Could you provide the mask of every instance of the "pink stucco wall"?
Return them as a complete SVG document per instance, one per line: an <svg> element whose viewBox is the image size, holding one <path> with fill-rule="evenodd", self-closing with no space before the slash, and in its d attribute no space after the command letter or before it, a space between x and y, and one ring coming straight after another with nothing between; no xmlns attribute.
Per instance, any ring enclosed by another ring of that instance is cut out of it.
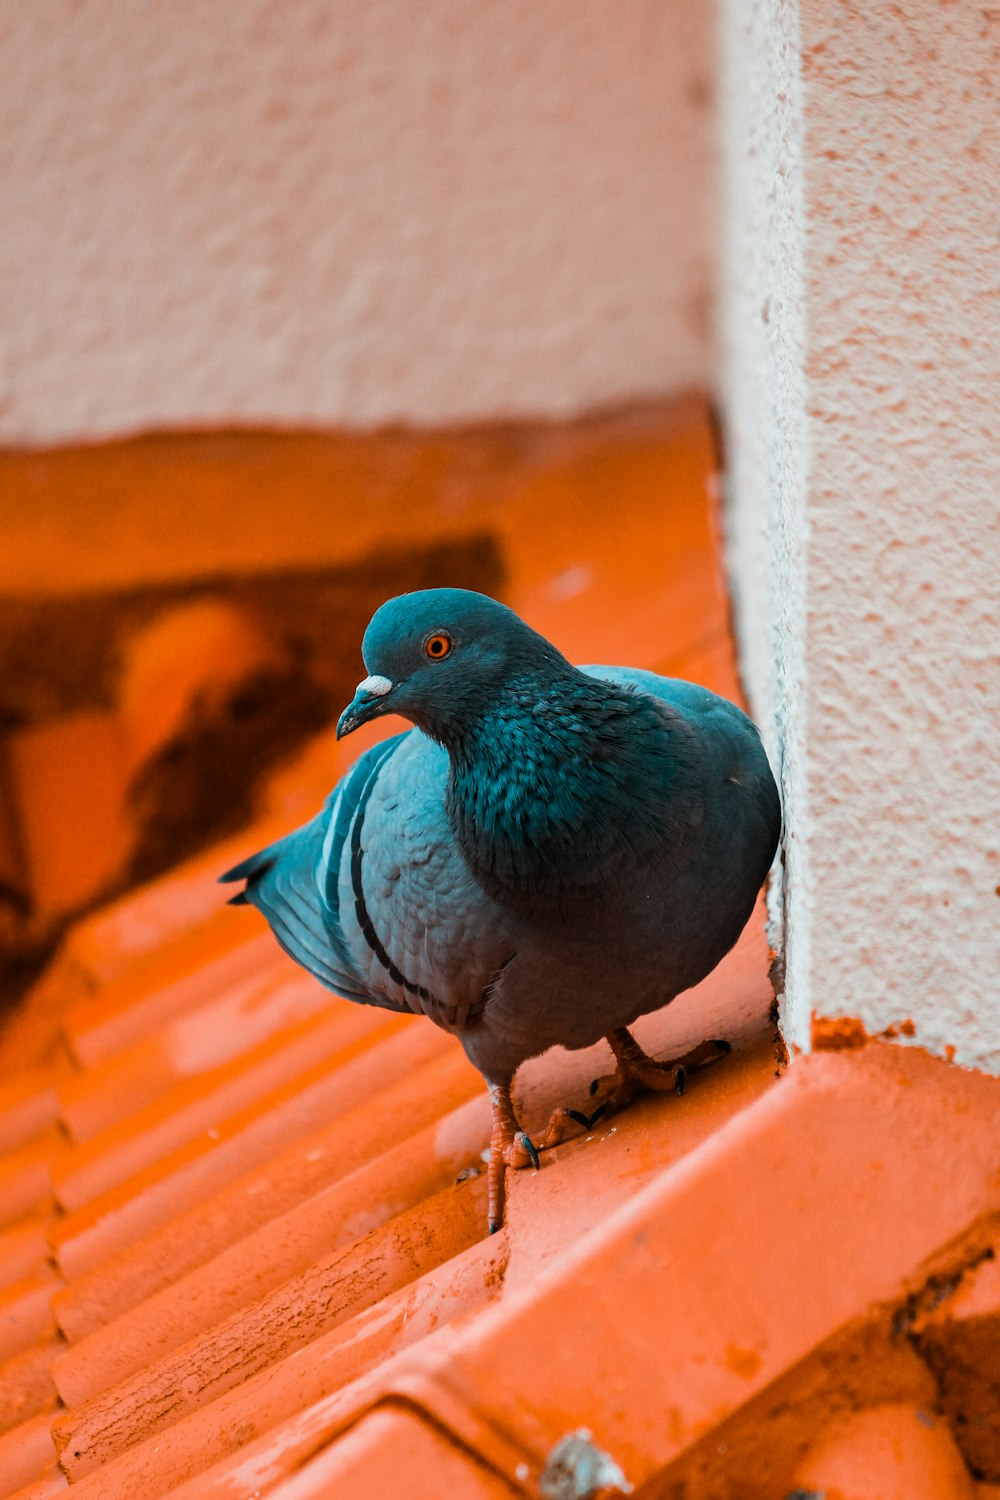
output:
<svg viewBox="0 0 1000 1500"><path fill-rule="evenodd" d="M0 443L87 439L139 429L238 422L364 426L398 420L432 423L505 415L562 414L634 396L705 386L711 378L710 310L715 232L712 8L702 2L510 0L492 6L459 1L243 0L107 5L95 0L34 0L0 9L0 205Z"/></svg>
<svg viewBox="0 0 1000 1500"><path fill-rule="evenodd" d="M1000 15L984 7L927 0L906 8L811 0L726 0L723 23L726 210L723 316L730 465L730 548L747 676L782 769L786 814L784 1025L794 1045L809 1046L811 1014L860 1017L872 1032L912 1017L918 1044L1000 1072L1000 755L996 752L1000 690L1000 579L998 421L1000 406Z"/></svg>

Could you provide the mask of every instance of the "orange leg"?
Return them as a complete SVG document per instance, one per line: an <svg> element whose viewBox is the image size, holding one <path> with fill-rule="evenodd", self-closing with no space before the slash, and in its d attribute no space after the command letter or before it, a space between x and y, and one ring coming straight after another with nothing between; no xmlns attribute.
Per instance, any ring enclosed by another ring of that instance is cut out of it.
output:
<svg viewBox="0 0 1000 1500"><path fill-rule="evenodd" d="M706 1041L682 1056L659 1063L648 1056L624 1027L606 1035L617 1060L616 1072L591 1084L591 1094L596 1095L603 1085L604 1093L592 1115L560 1107L553 1112L543 1133L531 1140L519 1125L511 1098L511 1081L487 1084L492 1108L492 1129L488 1175L488 1220L491 1235L502 1226L506 1168L540 1167L539 1152L563 1142L572 1123L589 1130L600 1118L624 1107L638 1094L646 1090L683 1092L688 1071L713 1063L731 1051L728 1041Z"/></svg>
<svg viewBox="0 0 1000 1500"><path fill-rule="evenodd" d="M514 1110L509 1081L503 1084L489 1083L488 1088L492 1109L492 1128L488 1174L488 1217L490 1234L496 1232L502 1225L505 1173L507 1168L539 1167L539 1152L561 1143L571 1119L582 1122L583 1117L562 1108L553 1111L544 1132L533 1140L521 1129Z"/></svg>

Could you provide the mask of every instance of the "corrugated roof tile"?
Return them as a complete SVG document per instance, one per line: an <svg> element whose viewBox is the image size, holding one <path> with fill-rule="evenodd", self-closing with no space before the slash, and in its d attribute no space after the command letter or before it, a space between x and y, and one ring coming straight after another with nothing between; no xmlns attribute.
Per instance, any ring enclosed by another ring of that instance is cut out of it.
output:
<svg viewBox="0 0 1000 1500"><path fill-rule="evenodd" d="M343 1389L401 1351L414 1346L454 1320L476 1313L500 1292L506 1255L504 1236L483 1240L320 1337L272 1364L150 1438L138 1442L88 1476L76 1479L82 1500L130 1500L137 1492L152 1500L235 1455L249 1443L336 1391Z"/></svg>
<svg viewBox="0 0 1000 1500"><path fill-rule="evenodd" d="M12 1226L32 1213L49 1213L54 1197L53 1172L65 1150L64 1138L56 1128L51 1128L7 1154L0 1163L0 1227Z"/></svg>
<svg viewBox="0 0 1000 1500"><path fill-rule="evenodd" d="M374 1075L391 1076L397 1068L418 1067L442 1051L448 1040L438 1031L394 1015L383 1015L377 1029L363 1032L353 1043L195 1139L76 1212L52 1223L50 1234L60 1267L68 1282L113 1253L201 1202L262 1160L268 1160L303 1137L317 1119L332 1119L371 1098Z"/></svg>
<svg viewBox="0 0 1000 1500"><path fill-rule="evenodd" d="M52 1415L46 1410L0 1436L0 1495L7 1496L27 1485L32 1484L44 1470L55 1465L57 1456L52 1431Z"/></svg>
<svg viewBox="0 0 1000 1500"><path fill-rule="evenodd" d="M317 1131L305 1133L305 1120L297 1120L299 1132L282 1152L261 1148L259 1163L240 1173L247 1156L256 1163L258 1153L243 1153L222 1180L220 1190L167 1218L163 1225L82 1273L53 1299L60 1328L74 1342L169 1286L317 1193L353 1174L381 1173L382 1156L438 1115L478 1093L485 1127L487 1117L478 1076L454 1046L425 1062L428 1041L436 1047L445 1040L426 1028L405 1031L381 1048L384 1066L407 1069L401 1078ZM323 1119L323 1109L310 1112ZM380 1212L377 1202L369 1211Z"/></svg>
<svg viewBox="0 0 1000 1500"><path fill-rule="evenodd" d="M144 1367L136 1377L107 1387L107 1366L83 1357L70 1368L58 1360L54 1372L60 1395L73 1412L55 1425L57 1445L62 1455L72 1433L72 1456L62 1458L71 1478L78 1450L82 1459L98 1433L104 1457L111 1457L239 1385L244 1379L305 1345L474 1244L484 1233L485 1180L473 1179L442 1191L341 1251L313 1262L307 1270L167 1355Z"/></svg>
<svg viewBox="0 0 1000 1500"><path fill-rule="evenodd" d="M246 1308L330 1254L348 1249L356 1242L433 1198L436 1211L441 1205L436 1196L456 1182L458 1173L478 1160L490 1116L481 1098L457 1111L461 1118L451 1129L451 1150L435 1151L436 1125L419 1132L284 1214L270 1219L215 1256L74 1344L59 1360L55 1378L68 1403L127 1377L241 1309Z"/></svg>
<svg viewBox="0 0 1000 1500"><path fill-rule="evenodd" d="M57 1290L60 1283L52 1267L46 1267L38 1273L11 1284L0 1291L0 1361L10 1358L39 1339L50 1335L56 1331L51 1305L53 1293Z"/></svg>
<svg viewBox="0 0 1000 1500"><path fill-rule="evenodd" d="M137 1111L123 1124L115 1124L64 1154L54 1175L55 1193L62 1207L72 1212L203 1135L219 1130L223 1123L314 1067L318 1059L336 1059L348 1048L380 1034L387 1024L384 1014L335 1001L330 1007L252 1049L249 1054L194 1077L175 1082L165 1095ZM314 982L303 974L286 982L307 987ZM150 1061L156 1067L155 1051Z"/></svg>
<svg viewBox="0 0 1000 1500"><path fill-rule="evenodd" d="M20 1221L12 1227L0 1232L0 1286L7 1286L42 1272L51 1264L51 1256L46 1233L46 1216L38 1215Z"/></svg>
<svg viewBox="0 0 1000 1500"><path fill-rule="evenodd" d="M59 1091L65 1072L63 1068L37 1068L18 1072L17 1076L0 1086L0 1150L4 1155L28 1144L40 1137L47 1137L60 1118L60 1102Z"/></svg>
<svg viewBox="0 0 1000 1500"><path fill-rule="evenodd" d="M50 1369L64 1346L58 1338L44 1336L0 1364L0 1434L19 1426L40 1412L53 1409L58 1397Z"/></svg>

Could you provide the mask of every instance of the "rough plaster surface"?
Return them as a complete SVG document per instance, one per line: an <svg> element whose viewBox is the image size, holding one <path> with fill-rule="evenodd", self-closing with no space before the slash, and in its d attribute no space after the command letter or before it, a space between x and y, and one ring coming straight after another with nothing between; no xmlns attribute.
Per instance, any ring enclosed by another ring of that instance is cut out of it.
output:
<svg viewBox="0 0 1000 1500"><path fill-rule="evenodd" d="M1000 758L997 748L1000 659L997 416L1000 406L1000 11L979 6L924 2L907 8L773 0L729 1L723 25L731 84L741 56L748 72L727 107L726 374L733 524L730 542L750 687L780 743L787 821L785 1029L793 1044L808 1044L810 1013L859 1016L872 1032L911 1016L919 1044L1000 1072Z"/></svg>
<svg viewBox="0 0 1000 1500"><path fill-rule="evenodd" d="M807 439L802 362L803 342L801 112L797 5L771 0L723 0L721 115L725 212L721 320L727 453L727 514L730 570L748 694L780 783L786 829L781 869L774 872L768 889L772 946L783 953L789 986L779 998L785 1038L800 1050L808 1045L808 1003L801 998L801 977L810 974L810 925L802 920L783 925L786 904L809 887L809 846L797 833L808 821L806 736L805 573L807 512L800 500L807 480Z"/></svg>
<svg viewBox="0 0 1000 1500"><path fill-rule="evenodd" d="M427 423L509 415L564 414L604 402L709 383L711 254L715 238L712 7L702 1L510 0L490 5L461 0L365 0L272 0L100 3L96 0L0 0L0 206L0 441L37 443L122 433L148 427L266 422L366 425L401 420Z"/></svg>

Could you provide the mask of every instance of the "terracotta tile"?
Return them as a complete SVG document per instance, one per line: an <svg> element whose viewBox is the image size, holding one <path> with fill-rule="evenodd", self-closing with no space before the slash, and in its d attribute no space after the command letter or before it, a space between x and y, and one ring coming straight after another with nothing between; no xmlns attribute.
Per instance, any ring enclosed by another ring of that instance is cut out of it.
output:
<svg viewBox="0 0 1000 1500"><path fill-rule="evenodd" d="M669 1485L693 1500L743 1500L749 1486L758 1500L783 1500L794 1491L796 1469L835 1419L882 1405L897 1405L931 1414L939 1409L934 1379L910 1342L899 1337L899 1301L872 1306L831 1338L824 1341L720 1423L706 1427L706 1431L668 1471Z"/></svg>
<svg viewBox="0 0 1000 1500"><path fill-rule="evenodd" d="M991 1246L989 1251L977 1265L964 1274L956 1287L940 1300L937 1306L916 1324L919 1332L951 1329L980 1320L1000 1322L1000 1241ZM1000 1363L1000 1344L996 1353Z"/></svg>
<svg viewBox="0 0 1000 1500"><path fill-rule="evenodd" d="M258 848L287 832L287 826L264 823L186 862L169 874L113 902L75 926L68 945L77 970L86 975L89 989L110 983L148 956L157 966L175 943L183 950L190 941L201 942L198 929L215 919L224 938L226 925L231 930L233 946L254 932L251 915L245 912L246 922L238 922L239 914L225 908L229 892L216 882L219 871L245 854L248 839Z"/></svg>
<svg viewBox="0 0 1000 1500"><path fill-rule="evenodd" d="M82 1143L111 1128L168 1093L177 1084L242 1057L271 1040L280 1045L279 1033L330 1013L332 997L317 984L308 982L272 942L269 954L255 948L254 960L240 982L221 979L211 998L205 998L199 1006L68 1082L61 1091L62 1119L74 1143Z"/></svg>
<svg viewBox="0 0 1000 1500"><path fill-rule="evenodd" d="M146 991L153 995L175 980L191 979L202 965L259 934L251 913L238 914L226 908L227 891L216 883L217 873L245 853L248 838L265 844L288 830L287 822L260 825L77 922L63 939L55 959L22 1003L0 1028L0 1071L17 1072L29 1064L44 1064L60 1051L63 1021L70 1016L80 1059L85 1065L140 1038L150 1026L140 1001L137 1021L128 1015L132 1004ZM169 996L159 1014L159 1020L169 1014ZM202 991L196 977L191 987L197 997Z"/></svg>
<svg viewBox="0 0 1000 1500"><path fill-rule="evenodd" d="M900 1370L931 1381L912 1346L987 1374L996 1300L992 1263L973 1264L1000 1209L991 1147L1000 1115L996 1086L884 1043L797 1063L779 1083L760 919L705 985L639 1027L642 1043L663 1057L717 1033L735 1044L727 1062L691 1078L686 1098L653 1097L544 1157L541 1172L510 1173L506 1233L482 1241L481 1179L447 1185L486 1140L482 1085L450 1038L373 1012L350 1045L309 1056L305 1039L326 1034L338 1002L294 986L254 913L221 912L213 878L229 857L216 850L84 923L71 935L46 1001L64 1025L81 1075L61 1078L63 1122L37 1105L45 1149L0 1170L18 1214L28 1188L47 1209L49 1166L71 1211L49 1230L68 1284L52 1300L72 1348L45 1337L38 1213L5 1235L16 1342L37 1324L43 1340L9 1361L0 1392L35 1391L13 1420L30 1446L54 1419L65 1464L84 1500L278 1496L532 1493L552 1444L582 1423L649 1493L679 1485L690 1500L746 1500L748 1472L727 1471L719 1424L738 1451L740 1425L771 1420L769 1401L795 1408L805 1369L822 1364L835 1387L834 1347L866 1352L893 1402L859 1434L830 1427L807 1462L851 1462L822 1481L873 1473L908 1423L930 1433L943 1496L963 1494L948 1427L919 1422L920 1402L888 1392ZM703 407L690 407L665 447L664 428L637 415L609 420L600 445L581 450L571 429L548 432L507 489L470 486L434 524L495 527L512 563L511 601L579 659L629 660L739 694L707 489L715 452ZM274 785L269 832L233 840L232 859L306 815L358 749L323 736ZM528 1126L559 1104L582 1104L609 1058L602 1048L532 1060L517 1081ZM892 1317L906 1317L910 1340L891 1348L886 1341ZM620 494L638 528L623 528L606 494ZM59 1383L73 1409L56 1414L50 1364Z"/></svg>
<svg viewBox="0 0 1000 1500"><path fill-rule="evenodd" d="M64 1149L64 1143L57 1130L51 1129L19 1148L6 1154L0 1161L0 1227L12 1225L34 1213L48 1210L53 1198L53 1167Z"/></svg>
<svg viewBox="0 0 1000 1500"><path fill-rule="evenodd" d="M45 1229L47 1216L39 1216L22 1221L17 1225L0 1233L0 1286L6 1287L25 1278L43 1273L51 1263L50 1251Z"/></svg>
<svg viewBox="0 0 1000 1500"><path fill-rule="evenodd" d="M414 1357L433 1363L441 1351L447 1348L462 1321L427 1333L413 1349L405 1348L297 1413L256 1438L244 1433L237 1450L168 1490L171 1500L235 1500L259 1490L263 1497L311 1458L341 1436L393 1388L398 1376L409 1367ZM475 1248L485 1251L492 1250L499 1235ZM214 1404L195 1416L213 1417L216 1409ZM173 1428L162 1435L167 1442Z"/></svg>
<svg viewBox="0 0 1000 1500"><path fill-rule="evenodd" d="M43 1477L34 1483L17 1491L15 1495L11 1496L9 1500L51 1500L51 1497L58 1495L68 1488L68 1484L61 1470L57 1466L47 1470Z"/></svg>
<svg viewBox="0 0 1000 1500"><path fill-rule="evenodd" d="M967 1272L955 1289L946 1281L938 1288L939 1304L923 1319L918 1312L911 1326L917 1346L936 1377L942 1407L965 1459L972 1472L1000 1482L1000 1241L993 1241L992 1255Z"/></svg>
<svg viewBox="0 0 1000 1500"><path fill-rule="evenodd" d="M352 1109L337 1113L336 1100L319 1100L300 1115L301 1095L288 1102L297 1106L284 1139L291 1135L290 1144L274 1152L274 1143L256 1146L256 1137L220 1181L219 1190L186 1210L179 1204L161 1227L83 1274L54 1299L54 1312L67 1339L76 1341L198 1268L331 1184L373 1167L385 1153L474 1094L486 1101L480 1079L458 1048L430 1028L411 1028L379 1047L379 1077L386 1085L370 1095L370 1077L364 1074L369 1097ZM331 1118L322 1130L308 1130L312 1120ZM446 1132L442 1150L454 1149ZM270 1110L270 1123L276 1125L276 1112Z"/></svg>
<svg viewBox="0 0 1000 1500"><path fill-rule="evenodd" d="M135 831L128 804L128 784L120 724L111 714L83 713L19 730L11 736L9 749L11 774L17 793L20 826L34 907L43 916L68 911L92 899L121 873L132 847Z"/></svg>
<svg viewBox="0 0 1000 1500"><path fill-rule="evenodd" d="M286 653L245 610L223 600L200 599L168 607L127 642L121 669L120 708L129 767L132 771L180 732L194 710L220 709L229 694L243 681L262 671L280 669Z"/></svg>
<svg viewBox="0 0 1000 1500"><path fill-rule="evenodd" d="M56 1453L51 1431L52 1417L47 1411L0 1436L0 1496L10 1496L16 1491L39 1480L46 1469L55 1465Z"/></svg>
<svg viewBox="0 0 1000 1500"><path fill-rule="evenodd" d="M104 1370L98 1365L60 1363L54 1373L63 1400L74 1409L65 1420L73 1425L73 1451L83 1450L84 1434L99 1430L107 1451L121 1451L237 1386L241 1381L316 1338L475 1243L485 1232L485 1177L454 1185L343 1250L314 1262L308 1270L124 1383L103 1391Z"/></svg>
<svg viewBox="0 0 1000 1500"><path fill-rule="evenodd" d="M355 1043L376 1033L386 1024L383 1014L334 1000L320 1015L291 1028L281 1040L270 1039L249 1053L200 1077L175 1084L166 1095L132 1117L124 1127L112 1127L78 1147L66 1152L54 1177L55 1193L62 1207L71 1212L123 1182L204 1133L219 1129L222 1123L282 1085L306 1073L320 1059L335 1057ZM312 991L316 982L303 973L293 981Z"/></svg>
<svg viewBox="0 0 1000 1500"><path fill-rule="evenodd" d="M208 431L156 433L104 444L0 452L0 472L11 493L31 494L35 514L11 540L21 588L42 591L136 586L147 582L340 562L362 556L390 538L398 544L479 531L515 512L508 529L520 539L519 553L537 565L539 555L521 522L537 491L552 499L561 491L577 509L599 502L609 531L636 502L647 507L657 521L656 541L705 510L705 485L717 462L708 399L696 393L668 401L656 400L569 420L499 423L455 429L388 429L377 432ZM107 513L111 529L96 537L87 517ZM691 498L687 516L676 517L678 497ZM167 524L151 528L150 516L158 516Z"/></svg>
<svg viewBox="0 0 1000 1500"><path fill-rule="evenodd" d="M390 1078L397 1069L417 1068L457 1044L432 1027L373 1011L367 1014L379 1020L377 1029L222 1123L212 1135L205 1134L82 1209L50 1226L50 1239L64 1277L69 1282L188 1210L194 1210L213 1194L299 1141L318 1119L332 1120L372 1097L372 1069ZM185 1240L170 1228L176 1256L183 1256ZM197 1232L202 1216L197 1210L191 1228Z"/></svg>
<svg viewBox="0 0 1000 1500"><path fill-rule="evenodd" d="M127 1050L161 1027L204 1005L219 990L255 974L258 965L270 970L276 965L274 942L268 951L266 933L248 933L245 923L230 920L236 913L224 911L214 921L204 922L179 939L135 960L118 976L66 1010L63 1029L72 1052L87 1069Z"/></svg>
<svg viewBox="0 0 1000 1500"><path fill-rule="evenodd" d="M803 1490L825 1494L832 1500L974 1500L975 1488L945 1420L932 1412L903 1406L886 1405L841 1419L820 1435L814 1447L795 1473L795 1484Z"/></svg>
<svg viewBox="0 0 1000 1500"><path fill-rule="evenodd" d="M39 1341L0 1364L0 1434L21 1425L39 1413L54 1408L57 1398L56 1388L51 1374L51 1367L64 1346L61 1340L52 1338Z"/></svg>
<svg viewBox="0 0 1000 1500"><path fill-rule="evenodd" d="M185 868L74 924L64 938L52 963L0 1030L0 1071L19 1071L28 1063L44 1064L61 1055L65 1045L63 1026L69 1024L78 1051L74 1060L85 1066L137 1040L153 1027L141 1001L146 992L156 1013L156 995L177 980L191 980L202 965L238 948L250 933L251 913L234 922L235 912L226 909L224 889L214 882L219 869L203 860L193 874ZM171 1000L181 1005L187 993L182 983L178 994L163 997L156 1021L169 1017ZM221 848L221 857L236 860L241 844ZM196 1001L203 992L196 976L188 988ZM138 1003L139 1018L130 1017L132 1002ZM277 837L278 828L260 832Z"/></svg>
<svg viewBox="0 0 1000 1500"><path fill-rule="evenodd" d="M613 1454L635 1482L663 1471L697 1438L873 1303L905 1295L929 1276L934 1256L969 1254L1000 1205L991 1152L1000 1101L995 1083L888 1044L876 1044L855 1054L804 1059L784 1080L574 1246L530 1284L449 1337L436 1353L394 1373L392 1389L432 1414L503 1473L512 1462L527 1462L535 1475L552 1445L584 1415L600 1446ZM315 1446L327 1418L323 1402L282 1446L283 1462L297 1466L298 1441ZM912 1171L885 1172L886 1153L904 1139ZM599 1369L615 1368L614 1382L594 1378L594 1349L601 1349ZM857 1255L846 1260L842 1231L849 1222ZM527 1349L532 1351L532 1381L522 1379ZM652 1408L642 1394L652 1388L665 1394Z"/></svg>
<svg viewBox="0 0 1000 1500"><path fill-rule="evenodd" d="M0 1154L5 1154L29 1143L39 1136L48 1134L59 1118L59 1086L66 1074L63 1069L46 1068L18 1070L18 1076L0 1085Z"/></svg>
<svg viewBox="0 0 1000 1500"><path fill-rule="evenodd" d="M353 1500L359 1496L378 1496L388 1500L436 1500L449 1491L468 1500L510 1500L525 1493L520 1485L509 1484L427 1419L402 1407L378 1410L366 1416L330 1449L305 1465L301 1472L269 1492L277 1500Z"/></svg>
<svg viewBox="0 0 1000 1500"><path fill-rule="evenodd" d="M63 1393L72 1388L74 1402L98 1389L118 1383L308 1269L313 1262L342 1248L455 1182L458 1172L479 1163L482 1145L489 1132L489 1107L483 1094L455 1113L444 1125L438 1121L287 1212L264 1223L256 1231L79 1342L62 1357L55 1375ZM76 1381L76 1371L85 1372L83 1389Z"/></svg>
<svg viewBox="0 0 1000 1500"><path fill-rule="evenodd" d="M115 1457L108 1457L101 1432L95 1432L83 1448L76 1448L74 1415L69 1413L58 1423L64 1461L83 1500L130 1500L139 1493L150 1500L218 1463L332 1391L341 1390L457 1318L470 1315L500 1293L506 1250L504 1236L495 1236L478 1243L315 1340L241 1382L231 1390Z"/></svg>
<svg viewBox="0 0 1000 1500"><path fill-rule="evenodd" d="M0 1362L8 1359L41 1338L49 1336L56 1331L51 1308L51 1297L60 1284L51 1268L46 1267L43 1272L6 1287L0 1292Z"/></svg>

